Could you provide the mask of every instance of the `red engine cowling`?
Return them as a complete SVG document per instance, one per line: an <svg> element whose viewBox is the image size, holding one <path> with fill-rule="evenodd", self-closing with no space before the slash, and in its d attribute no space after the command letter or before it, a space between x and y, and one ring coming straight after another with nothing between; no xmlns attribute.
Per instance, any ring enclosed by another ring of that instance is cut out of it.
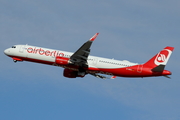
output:
<svg viewBox="0 0 180 120"><path fill-rule="evenodd" d="M63 72L64 77L72 78L76 78L78 75L77 76L77 71L75 71L68 69L64 69L64 74Z"/></svg>
<svg viewBox="0 0 180 120"><path fill-rule="evenodd" d="M65 65L69 64L69 58L68 58L57 56L55 60L55 63L59 65Z"/></svg>

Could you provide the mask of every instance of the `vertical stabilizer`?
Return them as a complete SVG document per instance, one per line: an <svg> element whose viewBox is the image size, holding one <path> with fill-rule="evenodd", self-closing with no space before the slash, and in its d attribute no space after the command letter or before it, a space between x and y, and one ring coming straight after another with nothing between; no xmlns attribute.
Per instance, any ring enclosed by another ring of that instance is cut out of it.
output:
<svg viewBox="0 0 180 120"><path fill-rule="evenodd" d="M144 66L152 68L156 68L155 67L159 68L163 68L162 67L163 65L164 66L163 69L167 63L174 49L174 47L170 47L168 46L166 47L152 58L148 61L145 63L144 62ZM156 66L162 66L158 67Z"/></svg>

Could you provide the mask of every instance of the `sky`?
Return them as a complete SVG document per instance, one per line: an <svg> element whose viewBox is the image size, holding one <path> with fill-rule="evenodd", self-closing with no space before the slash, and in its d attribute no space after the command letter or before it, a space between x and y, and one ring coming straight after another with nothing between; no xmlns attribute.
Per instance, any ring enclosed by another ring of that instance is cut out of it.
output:
<svg viewBox="0 0 180 120"><path fill-rule="evenodd" d="M60 120L93 120L120 120L180 120L180 82L179 78L180 64L179 48L180 42L180 8L179 10L180 1L176 0L110 0L92 0L88 1L80 0L68 0L64 1L60 0L0 0L0 65L0 120L10 120L14 119L23 120ZM71 79L63 77L63 68L28 62L20 62L14 63L11 58L5 56L3 51L13 45L20 44L26 44L67 51L74 52L85 42L97 32L101 33L93 43L91 47L91 55L109 58L113 58L119 60L127 60L137 63L144 63L165 47L168 46L173 46L175 49L166 67L169 70L173 73L170 79L163 77L141 78L128 78L118 77L113 80L104 80L88 75L83 78L79 78Z"/></svg>

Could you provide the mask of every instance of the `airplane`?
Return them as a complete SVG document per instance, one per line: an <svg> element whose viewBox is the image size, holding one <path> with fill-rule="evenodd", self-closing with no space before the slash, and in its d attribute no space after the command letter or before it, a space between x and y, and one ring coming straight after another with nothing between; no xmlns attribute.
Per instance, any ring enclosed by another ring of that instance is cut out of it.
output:
<svg viewBox="0 0 180 120"><path fill-rule="evenodd" d="M121 61L119 60L105 58L94 56L89 55L90 53L90 49L91 45L98 35L100 33L96 33L96 34L81 46L75 53L64 51L45 48L27 45L14 45L10 48L4 50L5 55L6 55L12 58L14 62L21 61L26 61L39 63L56 66L64 68L64 72L63 73L64 77L71 78L81 77L82 78L88 74L92 75L98 78L107 79L107 78L112 79L116 78L117 76L120 77L128 77L135 78L140 77L138 78L151 77L164 76L168 78L171 78L167 75L169 75L173 74L169 71L164 69L174 49L174 47L167 46L161 51L153 57L148 61L142 64L133 63L126 60ZM107 77L110 76L112 77Z"/></svg>

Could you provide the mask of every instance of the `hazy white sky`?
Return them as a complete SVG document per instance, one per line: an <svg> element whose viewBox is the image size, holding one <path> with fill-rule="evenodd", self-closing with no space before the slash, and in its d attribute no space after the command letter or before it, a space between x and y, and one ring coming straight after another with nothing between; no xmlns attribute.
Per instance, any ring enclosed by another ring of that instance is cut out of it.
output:
<svg viewBox="0 0 180 120"><path fill-rule="evenodd" d="M41 119L46 120L52 119L53 120L61 119L70 120L74 119L81 120L97 120L101 119L108 120L110 119L115 120L123 119L122 120L180 120L180 96L179 65L180 56L179 58L180 18L180 8L179 10L180 1L176 0L135 0L110 0L87 1L79 0L74 1L72 0L61 1L57 0L0 0L0 48L1 52L0 73L0 119L5 120L10 120L14 119L23 120ZM94 35L97 32L101 32L91 47L91 55L113 58L121 60L126 59L133 62L141 63L145 62L166 46L174 46L175 50L166 68L173 72L172 79L168 79L163 77L153 78L138 78L134 79L130 78L121 78L119 77L114 80L101 80L88 75L84 78L69 79L63 77L63 69L57 67L25 62L15 64L11 59L4 55L3 50L15 44L27 44L51 48L73 52L77 50L81 45Z"/></svg>

